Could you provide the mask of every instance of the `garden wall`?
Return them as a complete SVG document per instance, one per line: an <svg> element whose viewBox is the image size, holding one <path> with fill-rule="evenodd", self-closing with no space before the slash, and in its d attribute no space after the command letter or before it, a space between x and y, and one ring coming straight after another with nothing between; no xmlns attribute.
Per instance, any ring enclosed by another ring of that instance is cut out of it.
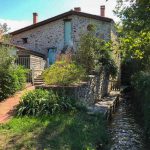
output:
<svg viewBox="0 0 150 150"><path fill-rule="evenodd" d="M79 84L75 85L67 86L49 85L51 86L45 85L38 86L35 88L40 88L48 90L53 90L53 91L58 93L59 95L64 94L72 98L77 100L82 103L86 105L91 105L95 103L95 102L99 100L103 97L108 94L108 92L109 76L103 71L98 75L89 75L89 80L88 78L87 82L83 82Z"/></svg>

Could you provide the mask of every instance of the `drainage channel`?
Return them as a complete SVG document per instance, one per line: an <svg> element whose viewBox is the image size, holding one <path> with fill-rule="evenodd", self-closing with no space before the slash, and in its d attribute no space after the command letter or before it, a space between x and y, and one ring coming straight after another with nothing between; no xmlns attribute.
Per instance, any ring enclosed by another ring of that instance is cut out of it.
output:
<svg viewBox="0 0 150 150"><path fill-rule="evenodd" d="M135 118L131 103L129 102L131 101L126 98L122 98L122 99L119 106L118 107L115 114L114 114L112 119L110 122L108 127L110 136L111 138L111 146L110 150L149 150L147 145L145 143L144 138L145 140L144 133L142 127L138 124Z"/></svg>

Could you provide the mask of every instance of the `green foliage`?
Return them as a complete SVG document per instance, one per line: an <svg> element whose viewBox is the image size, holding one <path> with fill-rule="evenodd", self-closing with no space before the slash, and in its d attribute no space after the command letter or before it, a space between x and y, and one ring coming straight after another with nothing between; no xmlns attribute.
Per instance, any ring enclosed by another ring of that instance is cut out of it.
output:
<svg viewBox="0 0 150 150"><path fill-rule="evenodd" d="M46 84L55 85L53 84L62 85L69 85L71 84L80 82L83 78L85 74L85 73L84 69L80 66L79 66L72 62L69 63L65 61L59 61L55 62L55 64L51 65L49 68L45 70L43 74L44 80Z"/></svg>
<svg viewBox="0 0 150 150"><path fill-rule="evenodd" d="M0 138L1 140L0 149L34 149L51 150L49 149L56 150L92 150L101 149L105 150L108 145L108 137L106 129L106 125L101 115L97 116L93 116L89 115L84 112L70 112L72 113L58 114L49 116L31 117L20 117L14 118L7 123L0 125ZM102 147L98 149L98 145L102 145ZM9 142L14 140L15 136L15 142Z"/></svg>
<svg viewBox="0 0 150 150"><path fill-rule="evenodd" d="M117 67L113 59L112 54L113 49L112 48L112 44L111 42L107 42L104 40L103 40L96 36L94 27L92 26L88 27L91 29L92 27L92 30L88 30L90 31L88 33L83 35L80 40L80 45L77 51L77 53L75 59L77 63L81 65L85 68L87 73L89 74L94 71L98 72L99 71L100 71L101 66L104 67L107 72L113 76L115 76L117 73Z"/></svg>
<svg viewBox="0 0 150 150"><path fill-rule="evenodd" d="M13 51L13 47L11 46L1 45L0 43L0 55L1 53L0 58L0 70L5 70L10 68L14 62L15 58L13 56L9 56L11 55L9 54L12 49Z"/></svg>
<svg viewBox="0 0 150 150"><path fill-rule="evenodd" d="M122 55L124 59L130 59L134 60L135 59L139 59L141 64L141 67L145 66L145 64L150 63L149 61L150 57L150 50L149 52L150 46L150 32L140 31L141 32L132 31L128 31L125 36L124 36L120 38L121 44L122 54L124 55Z"/></svg>
<svg viewBox="0 0 150 150"><path fill-rule="evenodd" d="M145 129L149 137L150 137L150 99L149 101L150 95L150 63L150 11L149 7L150 5L150 1L148 0L128 0L129 4L125 6L125 2L122 0L118 0L118 4L116 8L115 13L120 17L121 21L121 27L119 27L120 43L122 44L120 45L125 63L128 64L127 69L127 73L128 77L133 75L131 82L134 89L134 99L136 100L137 108L139 108L144 115L144 119L142 118L145 122Z"/></svg>
<svg viewBox="0 0 150 150"><path fill-rule="evenodd" d="M7 69L4 68L0 70L0 100L2 100L8 97L13 94L17 91L23 89L25 87L26 79L26 74L27 72L23 67L19 66L11 66L11 69L10 67Z"/></svg>
<svg viewBox="0 0 150 150"><path fill-rule="evenodd" d="M5 43L8 42L9 38L8 35L3 36L5 35L4 34L7 30L7 26L6 24L2 25L0 23L0 32L3 32L0 34L2 34L0 38L3 43L0 43L0 101L15 93L15 92L24 88L26 81L26 76L27 70L20 66L15 66L14 63L15 58L12 56L10 54L13 49L13 47L8 44Z"/></svg>
<svg viewBox="0 0 150 150"><path fill-rule="evenodd" d="M8 70L9 71L5 72L0 71L0 100L2 100L15 93L16 91L15 78L12 74L12 72Z"/></svg>
<svg viewBox="0 0 150 150"><path fill-rule="evenodd" d="M116 7L115 13L120 17L121 21L121 26L118 31L119 31L121 47L122 53L125 60L128 59L139 59L141 64L141 66L140 66L142 70L146 68L147 68L148 65L146 64L150 64L150 50L149 52L150 46L150 25L149 27L150 21L150 12L149 8L150 4L150 1L144 0L143 1L141 0L138 1L134 0L129 0L127 1L131 4L126 5L126 3L122 0L118 0L118 4Z"/></svg>
<svg viewBox="0 0 150 150"><path fill-rule="evenodd" d="M26 80L27 80L26 75L28 71L27 69L26 69L22 66L15 66L12 71L12 76L14 76L15 80L16 87L16 91L21 90L24 88L25 88Z"/></svg>
<svg viewBox="0 0 150 150"><path fill-rule="evenodd" d="M60 112L64 112L75 109L74 108L74 101L69 98L65 96L63 97L61 97L56 94L52 91L49 91L39 89L32 91L27 93L27 94L23 96L21 101L17 109L17 115L20 116L26 115L37 116L47 115L54 114Z"/></svg>
<svg viewBox="0 0 150 150"><path fill-rule="evenodd" d="M132 77L132 84L135 90L135 97L137 101L138 104L142 110L142 112L144 115L145 126L145 130L150 140L150 73L148 72L140 72L136 74Z"/></svg>

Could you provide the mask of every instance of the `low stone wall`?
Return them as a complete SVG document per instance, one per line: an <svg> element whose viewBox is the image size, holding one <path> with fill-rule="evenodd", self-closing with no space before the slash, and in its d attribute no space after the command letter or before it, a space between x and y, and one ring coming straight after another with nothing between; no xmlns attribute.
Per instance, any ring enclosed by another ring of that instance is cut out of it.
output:
<svg viewBox="0 0 150 150"><path fill-rule="evenodd" d="M103 114L104 117L108 120L110 120L111 119L113 114L115 113L116 109L118 106L121 100L120 97L120 92L118 91L112 91L114 92L109 92L111 93L107 96L103 98L102 99L102 100L98 102L91 106L87 107L88 111L87 113L91 115L97 114L99 113Z"/></svg>
<svg viewBox="0 0 150 150"><path fill-rule="evenodd" d="M58 93L60 96L60 94L64 94L68 96L77 100L85 105L91 105L95 103L95 102L99 100L106 95L107 95L108 91L108 83L109 79L103 71L100 75L89 75L87 82L83 82L79 84L70 86L66 86L50 85L51 86L44 85L38 86L35 88L40 88L49 90L53 90L53 91Z"/></svg>

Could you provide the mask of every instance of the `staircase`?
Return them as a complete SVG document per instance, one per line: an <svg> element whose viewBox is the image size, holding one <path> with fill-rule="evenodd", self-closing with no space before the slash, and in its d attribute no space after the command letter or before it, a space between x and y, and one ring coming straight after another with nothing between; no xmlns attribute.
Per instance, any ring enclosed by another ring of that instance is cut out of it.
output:
<svg viewBox="0 0 150 150"><path fill-rule="evenodd" d="M44 81L41 75L40 75L34 79L34 85L37 86L44 84Z"/></svg>

